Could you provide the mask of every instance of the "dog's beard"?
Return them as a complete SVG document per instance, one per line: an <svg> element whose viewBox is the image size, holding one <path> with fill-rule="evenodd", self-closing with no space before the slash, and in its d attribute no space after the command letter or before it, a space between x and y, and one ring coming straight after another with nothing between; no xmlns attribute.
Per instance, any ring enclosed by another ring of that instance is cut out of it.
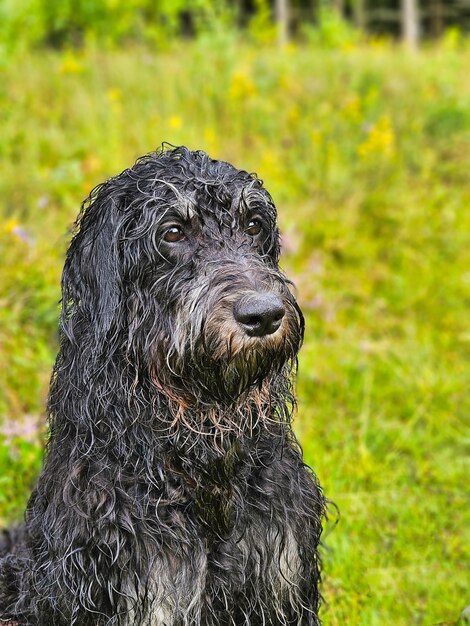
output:
<svg viewBox="0 0 470 626"><path fill-rule="evenodd" d="M200 356L194 363L192 370L194 378L199 386L204 400L211 398L223 403L229 404L237 402L242 395L254 388L260 388L266 380L280 372L285 365L289 357L286 353L267 348L260 345L239 350L234 356L229 352L223 356L215 359L208 355Z"/></svg>
<svg viewBox="0 0 470 626"><path fill-rule="evenodd" d="M173 396L179 396L189 404L196 404L200 406L211 405L215 403L227 405L236 404L244 394L258 388L287 368L294 361L301 342L301 330L297 329L291 333L280 332L266 337L256 338L247 337L240 330L225 336L203 335L196 341L186 340L186 348L183 353L169 352L166 359L166 368L172 379ZM168 383L159 387L168 390Z"/></svg>

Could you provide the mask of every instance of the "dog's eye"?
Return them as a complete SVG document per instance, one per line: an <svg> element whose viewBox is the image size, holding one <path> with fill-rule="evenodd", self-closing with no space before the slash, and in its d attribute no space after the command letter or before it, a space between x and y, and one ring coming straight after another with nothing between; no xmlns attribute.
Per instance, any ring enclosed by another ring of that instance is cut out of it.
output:
<svg viewBox="0 0 470 626"><path fill-rule="evenodd" d="M245 230L245 232L251 236L255 236L259 234L261 232L262 226L260 220L253 218L255 219L251 219L247 226Z"/></svg>
<svg viewBox="0 0 470 626"><path fill-rule="evenodd" d="M174 225L167 228L163 235L163 238L165 242L173 243L181 241L186 239L185 233L181 227Z"/></svg>

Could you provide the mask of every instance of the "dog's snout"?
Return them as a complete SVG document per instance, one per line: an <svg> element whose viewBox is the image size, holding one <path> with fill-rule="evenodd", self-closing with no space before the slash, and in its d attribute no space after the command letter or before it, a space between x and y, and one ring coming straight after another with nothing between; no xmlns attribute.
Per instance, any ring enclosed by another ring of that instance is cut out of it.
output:
<svg viewBox="0 0 470 626"><path fill-rule="evenodd" d="M280 326L285 313L285 308L281 299L275 293L264 293L258 294L254 293L250 295L243 297L236 302L233 309L234 317L238 323L249 336L256 337L260 337L274 333Z"/></svg>

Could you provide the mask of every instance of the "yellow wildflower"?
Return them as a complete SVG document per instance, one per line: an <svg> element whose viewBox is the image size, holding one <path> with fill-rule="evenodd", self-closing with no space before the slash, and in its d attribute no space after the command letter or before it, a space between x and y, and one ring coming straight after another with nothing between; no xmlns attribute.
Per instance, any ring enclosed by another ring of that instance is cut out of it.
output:
<svg viewBox="0 0 470 626"><path fill-rule="evenodd" d="M183 122L181 117L177 115L174 115L169 118L168 123L170 129L175 130L179 130L182 126Z"/></svg>
<svg viewBox="0 0 470 626"><path fill-rule="evenodd" d="M301 97L303 94L303 87L301 82L294 76L287 73L281 73L278 79L278 83L279 87L285 94L290 100Z"/></svg>
<svg viewBox="0 0 470 626"><path fill-rule="evenodd" d="M28 244L32 244L33 240L27 231L21 225L15 218L11 218L4 224L3 228L3 232L8 235L17 240L24 242Z"/></svg>
<svg viewBox="0 0 470 626"><path fill-rule="evenodd" d="M374 36L368 38L368 42L370 47L376 50L384 50L390 47L390 40L382 36Z"/></svg>
<svg viewBox="0 0 470 626"><path fill-rule="evenodd" d="M285 45L283 50L286 54L291 56L296 53L299 48L299 46L292 40Z"/></svg>
<svg viewBox="0 0 470 626"><path fill-rule="evenodd" d="M346 119L352 122L356 122L360 120L361 116L361 103L360 99L357 94L353 94L346 100L343 106L343 114Z"/></svg>
<svg viewBox="0 0 470 626"><path fill-rule="evenodd" d="M78 59L71 55L64 56L64 58L60 66L60 72L63 74L77 74L83 72L83 65Z"/></svg>
<svg viewBox="0 0 470 626"><path fill-rule="evenodd" d="M93 154L89 154L82 162L82 170L86 173L91 173L96 172L100 170L102 165L102 162L100 158Z"/></svg>
<svg viewBox="0 0 470 626"><path fill-rule="evenodd" d="M351 41L342 44L341 47L342 52L346 54L350 54L356 51L358 49L357 48L356 44Z"/></svg>
<svg viewBox="0 0 470 626"><path fill-rule="evenodd" d="M293 124L294 124L300 119L301 113L299 106L297 104L293 104L289 109L287 113L287 119L288 123Z"/></svg>
<svg viewBox="0 0 470 626"><path fill-rule="evenodd" d="M204 139L207 145L208 152L212 154L216 153L218 150L218 142L216 133L213 127L206 127L204 130Z"/></svg>
<svg viewBox="0 0 470 626"><path fill-rule="evenodd" d="M364 97L364 107L366 108L373 107L377 102L379 95L379 91L377 87L375 86L371 86L367 91Z"/></svg>
<svg viewBox="0 0 470 626"><path fill-rule="evenodd" d="M323 142L323 135L321 130L317 129L313 129L310 135L312 144L316 146L322 144Z"/></svg>
<svg viewBox="0 0 470 626"><path fill-rule="evenodd" d="M3 230L6 234L10 234L14 233L16 229L20 226L17 220L13 218L7 221L4 225Z"/></svg>
<svg viewBox="0 0 470 626"><path fill-rule="evenodd" d="M357 148L357 153L362 159L366 159L370 156L380 156L389 157L393 156L395 149L395 134L389 117L384 115L369 129L367 137Z"/></svg>
<svg viewBox="0 0 470 626"><path fill-rule="evenodd" d="M266 150L261 156L259 171L260 175L264 177L271 178L275 178L279 175L280 169L280 165L281 160L279 156L275 151L271 150Z"/></svg>
<svg viewBox="0 0 470 626"><path fill-rule="evenodd" d="M109 88L107 92L107 96L109 101L112 102L118 102L122 100L122 93L120 89L116 88Z"/></svg>
<svg viewBox="0 0 470 626"><path fill-rule="evenodd" d="M228 94L230 99L235 100L241 100L252 96L256 94L256 86L251 79L249 75L246 71L238 71L233 74Z"/></svg>

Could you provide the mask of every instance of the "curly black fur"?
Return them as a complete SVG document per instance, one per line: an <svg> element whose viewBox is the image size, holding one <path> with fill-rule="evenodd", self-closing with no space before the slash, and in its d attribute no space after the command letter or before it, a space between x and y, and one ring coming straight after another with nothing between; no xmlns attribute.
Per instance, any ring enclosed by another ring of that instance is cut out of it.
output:
<svg viewBox="0 0 470 626"><path fill-rule="evenodd" d="M318 624L319 542L325 501L316 479L304 464L290 424L295 403L291 386L303 333L303 317L278 266L279 240L273 201L256 176L182 147L149 154L121 174L97 187L84 203L65 264L62 283L61 344L53 374L49 402L50 436L43 470L28 506L25 527L15 536L6 534L0 554L0 617L23 626L302 626ZM281 300L284 312L279 329L255 336L236 320L233 311L254 294Z"/></svg>

